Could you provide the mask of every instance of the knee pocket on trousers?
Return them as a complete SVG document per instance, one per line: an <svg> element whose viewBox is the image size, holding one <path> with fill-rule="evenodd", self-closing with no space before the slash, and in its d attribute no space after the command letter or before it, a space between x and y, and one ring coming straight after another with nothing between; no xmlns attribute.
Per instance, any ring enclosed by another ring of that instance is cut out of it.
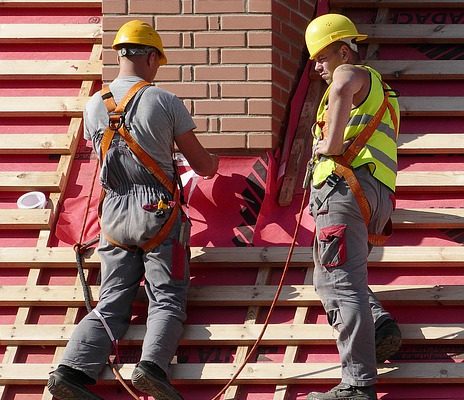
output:
<svg viewBox="0 0 464 400"><path fill-rule="evenodd" d="M329 325L339 332L340 332L343 321L340 310L338 309L331 309L326 312L327 318Z"/></svg>
<svg viewBox="0 0 464 400"><path fill-rule="evenodd" d="M345 235L347 224L339 224L324 227L320 229L318 239L320 262L323 267L335 267L344 264L346 260L346 239Z"/></svg>

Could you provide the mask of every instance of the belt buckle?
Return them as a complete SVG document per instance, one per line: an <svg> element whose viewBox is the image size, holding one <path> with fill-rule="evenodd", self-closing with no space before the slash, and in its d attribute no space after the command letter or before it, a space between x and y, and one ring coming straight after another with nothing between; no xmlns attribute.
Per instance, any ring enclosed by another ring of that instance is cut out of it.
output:
<svg viewBox="0 0 464 400"><path fill-rule="evenodd" d="M337 175L333 173L327 177L326 180L327 184L331 187L335 187L338 182L339 182L341 178Z"/></svg>

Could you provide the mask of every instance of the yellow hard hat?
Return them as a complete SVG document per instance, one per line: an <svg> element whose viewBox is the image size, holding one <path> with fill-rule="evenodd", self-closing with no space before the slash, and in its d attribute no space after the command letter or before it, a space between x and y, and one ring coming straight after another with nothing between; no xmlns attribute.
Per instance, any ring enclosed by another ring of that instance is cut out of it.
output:
<svg viewBox="0 0 464 400"><path fill-rule="evenodd" d="M332 43L344 39L354 38L358 41L366 39L367 35L358 33L357 29L353 22L350 19L343 15L337 14L326 14L316 18L309 23L306 29L305 36L306 43L311 59L314 59L318 53Z"/></svg>
<svg viewBox="0 0 464 400"><path fill-rule="evenodd" d="M143 45L156 48L161 53L160 62L161 65L168 63L163 47L162 41L157 31L148 23L138 20L132 20L121 26L116 35L112 45L113 49L117 50L125 44L130 44Z"/></svg>

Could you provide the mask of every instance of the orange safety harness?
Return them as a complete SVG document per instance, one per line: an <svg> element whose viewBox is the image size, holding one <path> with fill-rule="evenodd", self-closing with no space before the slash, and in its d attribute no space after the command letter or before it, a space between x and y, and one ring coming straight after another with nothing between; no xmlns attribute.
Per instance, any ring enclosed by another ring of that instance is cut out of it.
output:
<svg viewBox="0 0 464 400"><path fill-rule="evenodd" d="M387 109L389 110L393 123L396 134L398 136L398 119L395 111L391 103L389 102L390 92L397 93L392 89L388 88L386 84L382 81L384 92L384 100L374 116L359 134L349 145L342 155L331 156L336 166L334 171L326 178L326 184L333 188L343 177L349 186L357 201L366 225L369 226L371 215L370 207L367 199L351 166L353 161L368 141L379 125ZM392 232L392 222L390 218L381 234L369 234L368 239L369 243L376 246L382 245L388 239ZM329 122L324 114L323 119L319 123L322 129L322 136L327 135Z"/></svg>
<svg viewBox="0 0 464 400"><path fill-rule="evenodd" d="M172 200L166 203L162 200L154 207L160 210L171 209L171 213L156 235L138 247L146 252L158 246L166 239L173 227L181 208L181 194L177 182L177 173L175 173L175 178L171 181L166 174L156 162L135 140L130 134L125 123L126 108L129 103L140 90L152 84L145 81L140 81L132 86L120 103L116 104L108 85L103 85L101 92L102 99L108 111L109 119L109 124L105 131L101 142L100 157L100 163L102 164L109 149L115 134L119 134L139 160L166 189L172 195ZM116 246L131 251L138 250L134 248L127 246L112 239L102 228L102 231L107 241ZM101 217L103 201L107 192L102 188L99 206L98 215Z"/></svg>

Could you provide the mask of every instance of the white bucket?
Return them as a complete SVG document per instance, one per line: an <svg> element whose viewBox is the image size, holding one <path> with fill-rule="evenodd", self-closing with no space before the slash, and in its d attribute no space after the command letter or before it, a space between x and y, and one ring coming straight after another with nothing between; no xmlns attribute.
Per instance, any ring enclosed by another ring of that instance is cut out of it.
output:
<svg viewBox="0 0 464 400"><path fill-rule="evenodd" d="M29 192L24 194L17 200L17 204L18 208L25 209L44 209L47 203L47 200L44 193L40 192Z"/></svg>

